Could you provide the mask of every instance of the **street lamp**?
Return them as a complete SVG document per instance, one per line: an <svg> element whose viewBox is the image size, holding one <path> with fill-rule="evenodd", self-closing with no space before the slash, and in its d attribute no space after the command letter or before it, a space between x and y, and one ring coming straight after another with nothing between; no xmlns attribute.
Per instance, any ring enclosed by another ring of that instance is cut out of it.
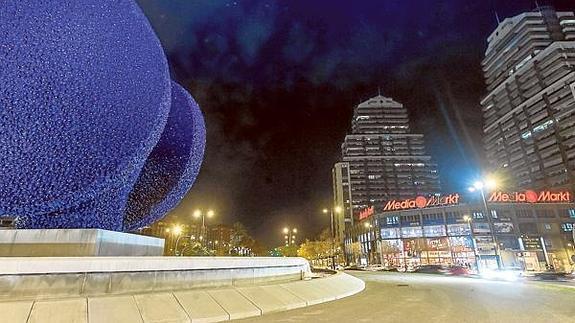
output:
<svg viewBox="0 0 575 323"><path fill-rule="evenodd" d="M295 244L296 239L296 235L298 231L297 228L294 228L284 227L283 231L285 240L285 246L289 246L291 244Z"/></svg>
<svg viewBox="0 0 575 323"><path fill-rule="evenodd" d="M166 229L166 232L169 233L171 232L173 235L177 237L175 242L174 251L174 255L178 256L177 255L177 248L179 241L181 237L180 234L181 234L183 230L181 226L177 224L170 229Z"/></svg>
<svg viewBox="0 0 575 323"><path fill-rule="evenodd" d="M372 242L371 236L373 225L369 222L364 222L364 226L366 229L368 234L367 239L367 265L369 265L370 261L371 251L373 247Z"/></svg>
<svg viewBox="0 0 575 323"><path fill-rule="evenodd" d="M206 217L211 218L216 214L213 210L209 210L206 212L201 211L203 210L198 209L193 212L193 217L196 218L200 218L201 216L202 221L202 225L200 235L200 240L202 240L203 236L206 236L206 232L205 219Z"/></svg>
<svg viewBox="0 0 575 323"><path fill-rule="evenodd" d="M334 246L335 236L334 217L334 213L338 214L341 213L342 209L340 206L336 206L332 209L329 209L325 208L321 211L325 214L330 214L330 220L331 242L331 251L332 265L332 269L334 270L336 269L335 264L335 255Z"/></svg>
<svg viewBox="0 0 575 323"><path fill-rule="evenodd" d="M467 222L469 226L472 242L472 248L474 255L474 256L476 263L477 270L478 274L480 271L480 265L479 267L480 260L480 254L479 256L476 250L476 242L472 226L472 217L468 215L463 215L463 220Z"/></svg>
<svg viewBox="0 0 575 323"><path fill-rule="evenodd" d="M488 221L490 228L491 234L495 248L495 254L498 268L501 268L501 262L500 258L499 245L496 238L492 221L492 217L490 213L485 195L485 190L493 189L497 187L497 182L492 178L487 178L482 181L477 181L473 183L473 186L469 187L469 191L472 192L479 191L482 199L484 211ZM474 230L471 228L472 234ZM479 269L479 263L478 266Z"/></svg>

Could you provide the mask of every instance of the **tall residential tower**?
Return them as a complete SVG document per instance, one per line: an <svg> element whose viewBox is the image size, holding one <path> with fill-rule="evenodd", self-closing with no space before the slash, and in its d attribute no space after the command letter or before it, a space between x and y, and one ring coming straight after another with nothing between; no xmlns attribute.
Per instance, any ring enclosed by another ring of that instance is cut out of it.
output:
<svg viewBox="0 0 575 323"><path fill-rule="evenodd" d="M336 205L342 207L345 212L336 218L348 224L357 219L368 210L375 212L381 211L387 201L394 199L405 199L420 195L438 194L440 190L439 178L436 165L428 154L426 156L423 134L411 134L408 115L403 105L389 98L379 95L358 105L354 111L351 134L347 135L342 145L342 163L337 163L334 169L334 196Z"/></svg>
<svg viewBox="0 0 575 323"><path fill-rule="evenodd" d="M558 187L575 188L575 15L571 12L557 12L549 7L541 7L536 10L505 19L488 38L488 47L482 64L487 86L488 93L481 103L484 116L484 144L488 160L492 168L505 174L514 188L530 188L534 189Z"/></svg>

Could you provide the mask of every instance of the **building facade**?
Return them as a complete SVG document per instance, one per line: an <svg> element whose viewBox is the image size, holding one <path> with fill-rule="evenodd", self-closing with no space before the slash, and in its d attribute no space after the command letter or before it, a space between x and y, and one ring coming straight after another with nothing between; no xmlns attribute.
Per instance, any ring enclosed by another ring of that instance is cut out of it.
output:
<svg viewBox="0 0 575 323"><path fill-rule="evenodd" d="M536 11L524 13L514 17L505 19L488 38L488 46L482 64L488 92L481 103L484 117L484 145L491 168L505 175L510 187L540 189L554 187L563 187L573 191L575 184L575 17L573 12L557 12L549 7L540 7Z"/></svg>
<svg viewBox="0 0 575 323"><path fill-rule="evenodd" d="M391 199L419 195L429 195L438 194L440 190L439 178L436 165L425 151L424 135L411 133L407 111L403 105L389 98L379 95L358 105L354 110L351 133L346 136L342 146L342 162L336 164L333 170L334 194L334 203L345 211L337 216L336 227L341 238L346 229L345 224L350 225L371 213L381 211L382 202Z"/></svg>
<svg viewBox="0 0 575 323"><path fill-rule="evenodd" d="M0 230L3 229L15 229L15 218L13 217L2 217L4 218L0 218Z"/></svg>
<svg viewBox="0 0 575 323"><path fill-rule="evenodd" d="M421 197L393 202L397 207L372 215L362 223L356 223L346 236L345 243L345 251L349 258L364 264L377 264L404 269L411 269L421 265L435 264L467 266L471 268L496 268L499 264L504 268L518 268L534 271L542 271L551 266L560 272L570 270L575 252L573 237L573 228L575 221L575 206L570 195L564 195L562 199L545 198L545 192L533 193L528 192L502 193L505 198L498 197L497 192L489 195L486 207L479 199L469 199L465 204L458 194L441 198L434 203L417 203ZM530 202L529 198L513 198L517 193L519 197L533 194L537 197Z"/></svg>
<svg viewBox="0 0 575 323"><path fill-rule="evenodd" d="M350 229L354 222L353 215L353 209L351 193L351 179L349 169L350 166L348 162L339 162L334 165L332 172L333 186L333 199L334 197L333 205L338 206L340 211L336 213L333 209L334 223L334 233L336 241L343 242L345 231Z"/></svg>

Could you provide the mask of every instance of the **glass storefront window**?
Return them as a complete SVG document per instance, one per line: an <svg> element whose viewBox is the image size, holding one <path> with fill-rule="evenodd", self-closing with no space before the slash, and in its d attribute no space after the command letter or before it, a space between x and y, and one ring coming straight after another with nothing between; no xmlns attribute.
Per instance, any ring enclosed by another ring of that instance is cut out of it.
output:
<svg viewBox="0 0 575 323"><path fill-rule="evenodd" d="M392 239L399 238L399 229L397 228L382 228L381 231L381 239Z"/></svg>
<svg viewBox="0 0 575 323"><path fill-rule="evenodd" d="M475 233L490 233L491 231L489 224L489 223L474 222L472 225L474 234Z"/></svg>
<svg viewBox="0 0 575 323"><path fill-rule="evenodd" d="M402 239L391 239L389 240L382 240L381 243L381 248L382 254L387 255L399 255L403 250L403 244L401 240Z"/></svg>
<svg viewBox="0 0 575 323"><path fill-rule="evenodd" d="M429 237L435 237L446 236L446 230L444 225L433 225L431 226L424 226L423 228L424 236Z"/></svg>
<svg viewBox="0 0 575 323"><path fill-rule="evenodd" d="M449 236L453 236L468 235L471 233L470 229L469 224L465 223L461 223L463 224L451 224L447 225L447 232Z"/></svg>
<svg viewBox="0 0 575 323"><path fill-rule="evenodd" d="M449 240L450 245L453 253L459 253L472 252L473 250L473 244L472 240L470 236L461 236L459 237L450 237Z"/></svg>
<svg viewBox="0 0 575 323"><path fill-rule="evenodd" d="M449 245L448 240L445 236L441 238L434 238L426 239L426 250L431 251L449 251Z"/></svg>
<svg viewBox="0 0 575 323"><path fill-rule="evenodd" d="M421 227L402 227L401 229L401 233L402 237L412 238L413 237L423 237L423 232Z"/></svg>
<svg viewBox="0 0 575 323"><path fill-rule="evenodd" d="M495 222L497 223L493 223L495 233L512 233L514 232L514 228L513 223L509 222Z"/></svg>

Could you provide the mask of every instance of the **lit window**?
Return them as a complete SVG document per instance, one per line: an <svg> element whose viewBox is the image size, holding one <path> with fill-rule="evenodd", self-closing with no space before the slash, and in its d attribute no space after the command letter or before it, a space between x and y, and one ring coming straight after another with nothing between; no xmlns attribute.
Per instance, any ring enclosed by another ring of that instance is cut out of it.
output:
<svg viewBox="0 0 575 323"><path fill-rule="evenodd" d="M536 133L542 131L546 129L553 124L554 121L550 119L539 125L533 128L533 132Z"/></svg>
<svg viewBox="0 0 575 323"><path fill-rule="evenodd" d="M527 139L531 137L532 135L531 131L527 131L523 133L522 132L521 136L523 139Z"/></svg>

